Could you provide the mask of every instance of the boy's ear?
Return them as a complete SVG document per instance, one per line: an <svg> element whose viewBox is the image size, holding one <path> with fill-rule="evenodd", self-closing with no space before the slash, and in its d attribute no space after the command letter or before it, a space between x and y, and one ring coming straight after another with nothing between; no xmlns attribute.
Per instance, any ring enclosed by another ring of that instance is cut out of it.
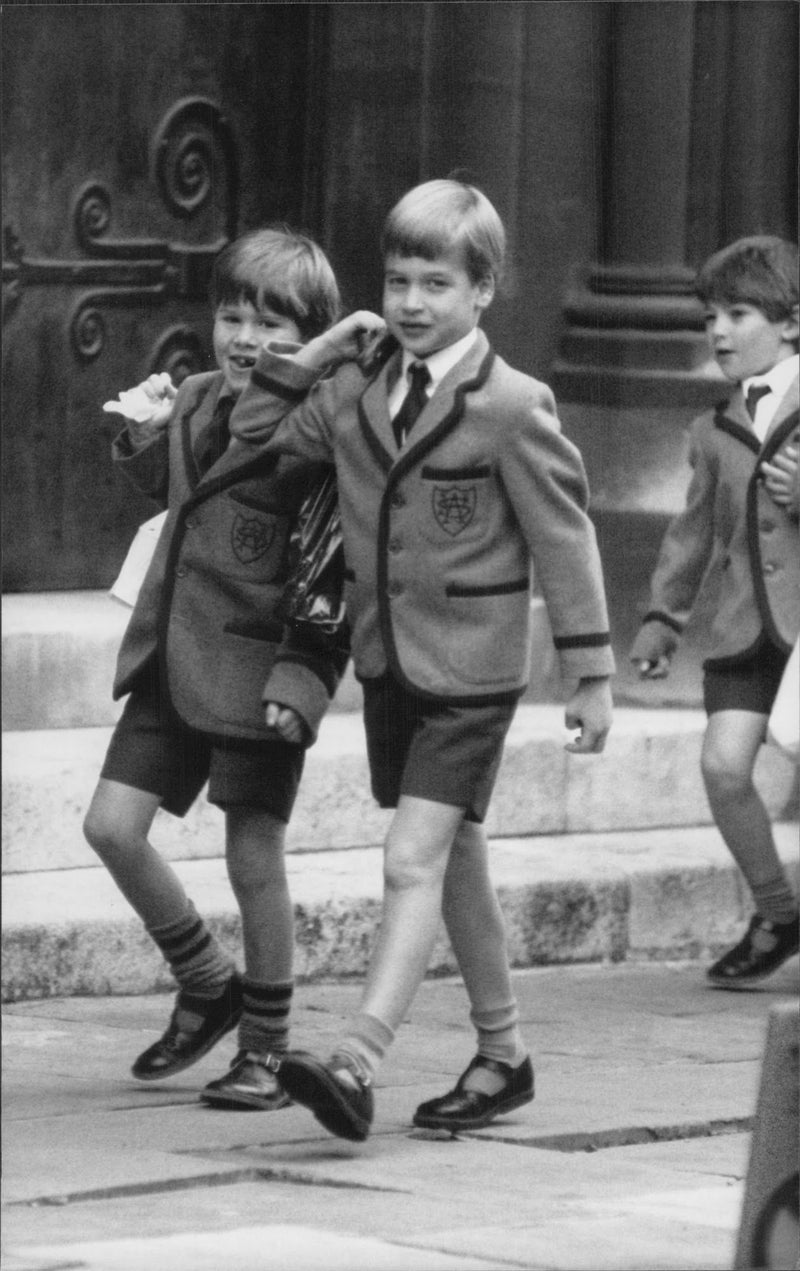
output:
<svg viewBox="0 0 800 1271"><path fill-rule="evenodd" d="M787 342L797 342L800 337L800 310L797 304L792 308L792 314L790 318L786 320L784 337Z"/></svg>
<svg viewBox="0 0 800 1271"><path fill-rule="evenodd" d="M486 309L491 303L494 297L495 291L495 279L490 273L478 282L476 288L476 303L481 310Z"/></svg>

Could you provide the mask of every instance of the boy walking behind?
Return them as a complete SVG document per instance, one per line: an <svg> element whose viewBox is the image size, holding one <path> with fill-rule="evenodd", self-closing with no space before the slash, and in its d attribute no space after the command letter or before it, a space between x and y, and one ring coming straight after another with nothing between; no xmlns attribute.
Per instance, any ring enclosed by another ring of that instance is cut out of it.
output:
<svg viewBox="0 0 800 1271"><path fill-rule="evenodd" d="M278 1055L286 1049L293 982L293 913L285 874L284 837L304 763L304 746L312 742L347 657L299 649L278 655L284 631L275 611L286 579L286 548L294 516L317 470L290 457L265 459L229 444L229 415L261 348L273 337L301 342L320 333L337 317L340 296L329 262L314 242L289 231L266 229L251 232L226 247L215 263L213 347L219 370L188 377L176 393L167 376L153 376L140 387L152 403L152 417L139 424L130 420L113 445L114 460L140 489L168 506L168 516L122 643L114 686L115 699L128 694L84 825L86 837L166 958L180 989L166 1033L135 1060L132 1075L143 1081L158 1080L187 1069L239 1022L239 1051L228 1074L206 1087L202 1098L215 1105L269 1110L287 1102L275 1079ZM227 868L242 917L245 975L241 978L194 908L176 874L147 840L158 807L183 817L208 779L208 800L225 810ZM262 690L275 705L282 733L264 724Z"/></svg>
<svg viewBox="0 0 800 1271"><path fill-rule="evenodd" d="M454 1090L417 1108L414 1124L455 1130L479 1127L534 1098L534 1077L511 984L503 919L489 875L484 819L509 726L529 675L531 557L546 602L564 677L578 683L567 707L567 726L581 731L567 749L587 753L601 751L612 718L608 677L613 669L604 592L583 467L578 451L561 436L551 391L496 357L479 325L502 271L506 238L493 204L472 186L441 179L414 188L391 211L384 232L384 319L362 310L299 350L272 346L262 353L231 424L236 437L261 443L293 405L273 444L317 460L335 460L347 567L346 598L356 672L363 686L365 727L373 793L381 806L397 808L385 843L383 920L358 1010L325 1064L303 1051L282 1059L278 1080L332 1133L358 1141L367 1138L374 1113L372 1087L376 1071L426 972L442 914L469 997L478 1050ZM355 358L367 336L387 329L400 347L371 379Z"/></svg>
<svg viewBox="0 0 800 1271"><path fill-rule="evenodd" d="M700 416L692 426L690 458L693 470L685 508L668 527L652 580L649 609L630 653L643 678L664 677L712 557L721 559L720 591L711 633L712 652L704 664L704 702L708 720L700 764L714 820L752 892L756 911L742 940L707 970L712 987L741 988L765 978L798 950L798 905L775 845L767 812L753 782L754 767L785 664L800 627L800 566L798 528L798 258L797 247L776 237L759 236L740 239L711 257L698 274L697 293L706 308L706 327L713 354L726 377L738 387L729 401Z"/></svg>

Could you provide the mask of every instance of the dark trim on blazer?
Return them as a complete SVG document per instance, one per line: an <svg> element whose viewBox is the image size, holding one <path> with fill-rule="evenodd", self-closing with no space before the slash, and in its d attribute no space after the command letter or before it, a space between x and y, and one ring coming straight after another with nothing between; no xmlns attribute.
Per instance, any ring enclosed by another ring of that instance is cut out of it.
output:
<svg viewBox="0 0 800 1271"><path fill-rule="evenodd" d="M388 461L389 471L379 513L376 584L379 625L390 673L404 689L422 700L439 701L458 706L502 705L517 701L527 688L524 684L515 689L491 693L460 695L447 695L432 693L417 686L406 676L402 668L395 643L388 590L388 543L392 503L398 482L450 433L462 419L466 394L482 388L491 371L495 358L495 352L489 348L473 378L464 381L455 388L453 406L434 429L429 433L410 443L396 460L387 453L373 432L359 402L359 416L368 444L384 467L383 455Z"/></svg>
<svg viewBox="0 0 800 1271"><path fill-rule="evenodd" d="M722 413L715 415L714 423L715 427L745 445L756 454L760 453L761 445L755 433L750 431L740 423L731 419Z"/></svg>
<svg viewBox="0 0 800 1271"><path fill-rule="evenodd" d="M488 478L491 474L492 470L490 465L481 465L470 468L438 468L425 465L421 471L422 480L467 480Z"/></svg>
<svg viewBox="0 0 800 1271"><path fill-rule="evenodd" d="M292 404L298 404L304 400L308 392L307 388L297 389L287 386L281 381L266 374L256 366L252 369L250 378L255 385L268 393Z"/></svg>
<svg viewBox="0 0 800 1271"><path fill-rule="evenodd" d="M203 481L178 508L164 568L164 579L156 625L160 687L162 696L173 716L188 724L178 712L170 691L167 660L168 631L175 585L176 567L185 534L187 518L196 507L212 497L217 497L229 487L258 474L261 469L267 470L276 465L281 457L278 453L262 453L216 476L212 481ZM214 734L204 732L204 736L230 737L239 735L232 729L227 733ZM275 643L278 648L280 638Z"/></svg>
<svg viewBox="0 0 800 1271"><path fill-rule="evenodd" d="M643 624L652 621L657 621L669 627L679 635L683 633L686 624L675 619L665 612L657 610L652 610L647 612L642 620Z"/></svg>
<svg viewBox="0 0 800 1271"><path fill-rule="evenodd" d="M191 422L201 405L206 402L210 393L217 389L217 398L223 385L223 376L219 373L219 380L212 379L198 395L193 406L182 415L180 422L182 448L185 471L188 485L192 490L197 486L202 476L196 459L191 431Z"/></svg>
<svg viewBox="0 0 800 1271"><path fill-rule="evenodd" d="M445 588L445 596L458 598L481 597L494 595L511 594L527 590L529 586L529 577L525 577L499 584L471 586L452 583L447 584Z"/></svg>
<svg viewBox="0 0 800 1271"><path fill-rule="evenodd" d="M759 468L755 468L747 487L746 502L747 538L750 566L757 607L766 633L771 642L783 651L790 652L791 646L784 641L777 629L774 622L764 579L761 555L761 546L758 530L758 497L761 480Z"/></svg>
<svg viewBox="0 0 800 1271"><path fill-rule="evenodd" d="M800 425L800 411L794 410L779 423L767 438L761 452L761 462L769 462L781 447L788 439L793 430Z"/></svg>
<svg viewBox="0 0 800 1271"><path fill-rule="evenodd" d="M561 650L580 648L588 648L605 647L611 644L611 639L609 631L571 636L554 637L553 643L556 649Z"/></svg>

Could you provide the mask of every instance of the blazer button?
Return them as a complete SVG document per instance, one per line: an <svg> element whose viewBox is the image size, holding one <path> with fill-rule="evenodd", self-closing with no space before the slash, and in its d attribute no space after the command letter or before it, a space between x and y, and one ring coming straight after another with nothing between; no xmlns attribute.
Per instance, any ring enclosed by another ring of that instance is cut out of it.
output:
<svg viewBox="0 0 800 1271"><path fill-rule="evenodd" d="M774 574L777 569L777 565L772 562L768 562L764 564L763 569L764 574L769 575Z"/></svg>
<svg viewBox="0 0 800 1271"><path fill-rule="evenodd" d="M396 537L390 539L388 543L388 550L393 553L398 553L402 548L402 540Z"/></svg>
<svg viewBox="0 0 800 1271"><path fill-rule="evenodd" d="M184 577L188 574L188 569L184 566L180 566L175 571L177 577Z"/></svg>
<svg viewBox="0 0 800 1271"><path fill-rule="evenodd" d="M393 495L391 501L391 506L397 508L405 506L406 502L405 496L400 491L396 491Z"/></svg>
<svg viewBox="0 0 800 1271"><path fill-rule="evenodd" d="M776 528L775 522L768 519L762 519L759 524L759 532L768 533L772 531Z"/></svg>
<svg viewBox="0 0 800 1271"><path fill-rule="evenodd" d="M395 597L400 595L403 593L404 589L403 583L397 580L393 580L389 584L387 589L390 596Z"/></svg>
<svg viewBox="0 0 800 1271"><path fill-rule="evenodd" d="M195 518L190 517L186 519L185 523L186 529L191 529L196 527L197 522Z"/></svg>

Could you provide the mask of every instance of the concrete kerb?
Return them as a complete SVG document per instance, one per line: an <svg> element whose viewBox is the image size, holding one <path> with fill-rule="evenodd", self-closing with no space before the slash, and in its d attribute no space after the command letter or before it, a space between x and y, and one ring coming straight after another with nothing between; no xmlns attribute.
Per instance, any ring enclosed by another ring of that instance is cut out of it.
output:
<svg viewBox="0 0 800 1271"><path fill-rule="evenodd" d="M519 967L586 962L709 957L738 937L750 911L746 890L715 830L695 828L495 840L492 844L492 870L506 919L512 964ZM84 869L9 876L4 883L3 1001L73 995L140 994L170 989L172 982L164 962L103 869ZM380 848L290 855L289 879L295 907L296 974L299 981L342 980L364 974L380 917L382 878ZM176 862L176 870L222 945L238 960L242 946L239 918L221 859ZM797 870L797 825L785 823L775 827L781 855L791 869ZM452 974L457 968L443 932L430 962L430 974Z"/></svg>

